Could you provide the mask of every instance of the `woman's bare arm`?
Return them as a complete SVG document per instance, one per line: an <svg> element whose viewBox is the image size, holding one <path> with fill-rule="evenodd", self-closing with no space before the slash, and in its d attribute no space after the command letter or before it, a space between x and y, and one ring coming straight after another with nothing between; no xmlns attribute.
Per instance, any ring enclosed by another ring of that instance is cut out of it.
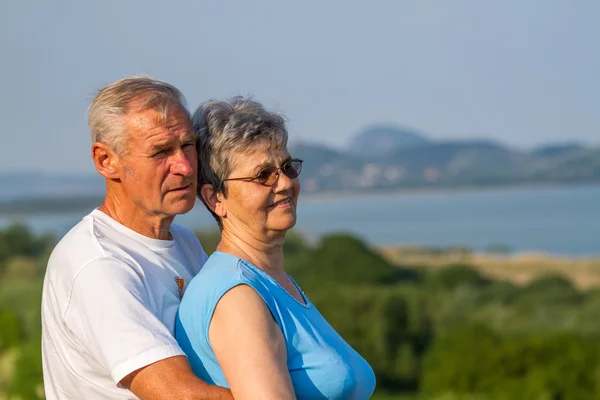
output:
<svg viewBox="0 0 600 400"><path fill-rule="evenodd" d="M254 399L275 400L294 400L295 396L287 365L287 355L284 337L265 303L256 291L247 285L239 285L228 291L220 300L216 307L209 329L209 339L218 361L230 386L232 394L236 400Z"/></svg>

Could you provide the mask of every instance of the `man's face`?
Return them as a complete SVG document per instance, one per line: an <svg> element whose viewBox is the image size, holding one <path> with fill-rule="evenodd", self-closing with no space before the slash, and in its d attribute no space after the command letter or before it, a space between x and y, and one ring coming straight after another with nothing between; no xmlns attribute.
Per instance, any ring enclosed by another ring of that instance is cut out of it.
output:
<svg viewBox="0 0 600 400"><path fill-rule="evenodd" d="M151 109L133 113L125 118L125 131L128 136L127 148L120 162L122 168L121 177L121 184L126 197L141 211L147 215L161 217L170 217L190 211L194 207L197 182L197 169L198 161L196 147L196 137L187 114L181 107L172 107L166 120L161 120L159 113Z"/></svg>

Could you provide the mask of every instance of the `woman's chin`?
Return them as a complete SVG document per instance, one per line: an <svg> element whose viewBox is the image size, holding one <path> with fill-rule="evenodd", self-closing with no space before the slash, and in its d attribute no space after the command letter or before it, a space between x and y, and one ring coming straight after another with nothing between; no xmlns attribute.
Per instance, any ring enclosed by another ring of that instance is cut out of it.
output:
<svg viewBox="0 0 600 400"><path fill-rule="evenodd" d="M292 229L296 224L296 216L294 215L290 215L290 216L286 218L282 217L278 218L278 221L277 221L272 224L271 223L270 229L277 231L286 231Z"/></svg>

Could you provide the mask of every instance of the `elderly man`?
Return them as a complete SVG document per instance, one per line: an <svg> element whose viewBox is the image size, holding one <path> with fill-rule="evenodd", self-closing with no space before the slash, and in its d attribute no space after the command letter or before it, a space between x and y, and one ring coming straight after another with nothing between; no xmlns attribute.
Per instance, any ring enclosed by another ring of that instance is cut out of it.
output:
<svg viewBox="0 0 600 400"><path fill-rule="evenodd" d="M65 399L230 399L228 390L206 384L194 375L184 354L173 337L175 316L186 285L205 262L207 256L191 231L172 223L176 215L191 211L195 202L197 179L197 159L196 140L182 94L171 85L146 77L129 77L101 89L89 108L89 123L92 139L92 156L96 169L106 180L106 195L103 204L81 220L57 245L50 258L43 288L42 309L43 332L42 343L45 388L47 400Z"/></svg>

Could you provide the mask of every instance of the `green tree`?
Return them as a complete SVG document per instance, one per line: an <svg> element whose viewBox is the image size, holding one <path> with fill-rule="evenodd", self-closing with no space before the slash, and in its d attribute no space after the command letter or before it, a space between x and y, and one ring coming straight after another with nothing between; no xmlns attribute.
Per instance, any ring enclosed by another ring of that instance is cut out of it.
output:
<svg viewBox="0 0 600 400"><path fill-rule="evenodd" d="M599 348L597 341L583 338L573 334L549 334L541 333L525 336L499 337L483 326L470 326L455 331L436 340L425 358L424 365L423 390L432 395L445 393L485 395L491 399L566 399L581 400L598 398Z"/></svg>
<svg viewBox="0 0 600 400"><path fill-rule="evenodd" d="M44 399L43 386L41 352L41 336L37 335L27 342L21 349L20 355L16 362L13 379L8 389L9 398L14 397L22 399Z"/></svg>
<svg viewBox="0 0 600 400"><path fill-rule="evenodd" d="M320 285L324 282L330 282L336 284L350 284L354 285L377 284L390 284L397 282L400 271L381 256L372 250L363 242L353 236L345 235L330 235L323 238L317 248L311 251L306 258L306 264L296 270L294 277L298 279L303 285Z"/></svg>
<svg viewBox="0 0 600 400"><path fill-rule="evenodd" d="M38 257L44 253L48 248L54 244L55 240L52 235L34 235L26 225L20 224L15 224L0 232L0 261L3 261L12 256L20 255L23 256Z"/></svg>
<svg viewBox="0 0 600 400"><path fill-rule="evenodd" d="M12 311L0 306L0 353L1 353L10 348L19 345L21 342L23 334L21 325L17 317Z"/></svg>
<svg viewBox="0 0 600 400"><path fill-rule="evenodd" d="M487 285L490 282L482 276L473 266L462 264L452 264L443 267L430 275L428 281L433 288L439 290L453 290L461 286L468 286L475 287Z"/></svg>
<svg viewBox="0 0 600 400"><path fill-rule="evenodd" d="M403 391L413 391L417 389L420 372L420 358L423 338L429 336L430 324L424 323L425 315L424 307L420 307L418 302L410 299L407 292L393 287L375 286L329 286L312 292L310 296L311 300L338 333L368 361L377 375L378 387Z"/></svg>
<svg viewBox="0 0 600 400"><path fill-rule="evenodd" d="M578 304L584 299L584 295L578 289L574 287L570 280L562 276L556 275L549 275L539 278L532 282L522 290L518 301L525 302L551 302L554 304L562 303L563 304Z"/></svg>

